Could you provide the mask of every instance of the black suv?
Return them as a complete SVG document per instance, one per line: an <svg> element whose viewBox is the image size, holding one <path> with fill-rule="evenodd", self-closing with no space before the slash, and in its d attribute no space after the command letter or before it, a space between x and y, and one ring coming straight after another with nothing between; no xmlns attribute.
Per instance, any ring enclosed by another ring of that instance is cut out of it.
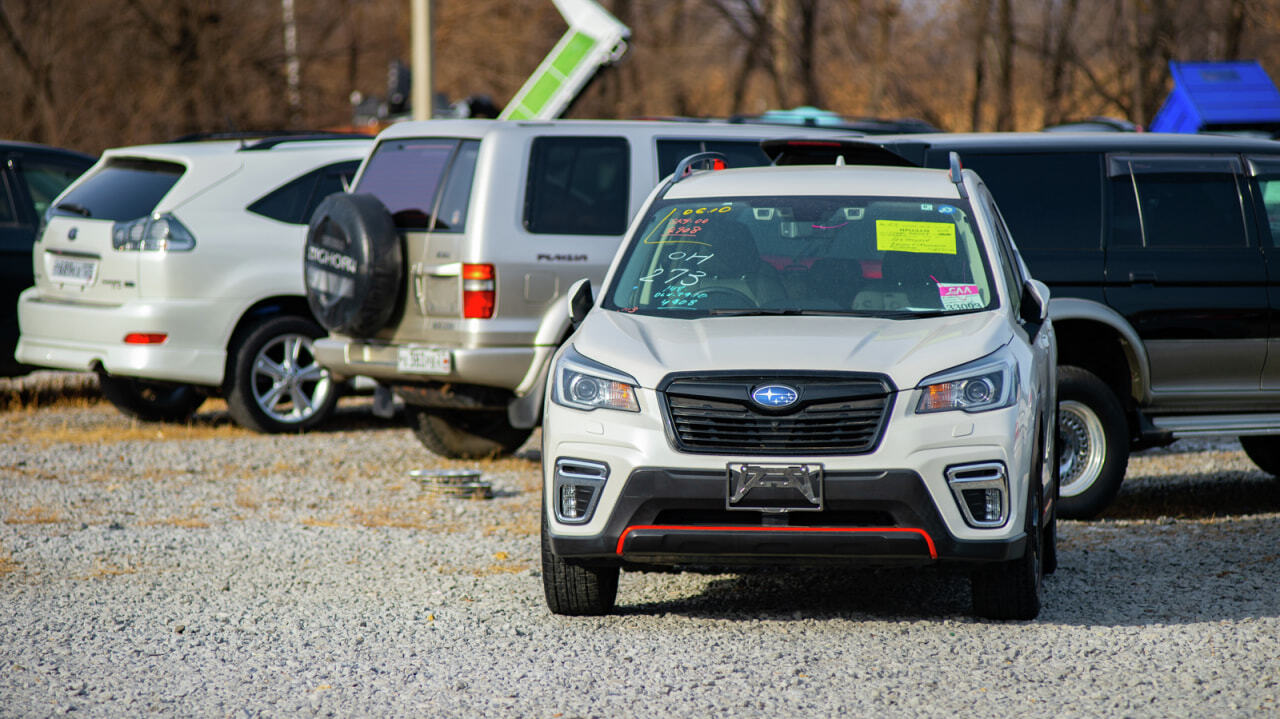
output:
<svg viewBox="0 0 1280 719"><path fill-rule="evenodd" d="M33 369L17 362L14 353L19 333L16 308L18 295L33 283L32 246L41 220L51 201L95 161L93 157L76 152L34 144L15 142L0 142L0 377L20 375Z"/></svg>
<svg viewBox="0 0 1280 719"><path fill-rule="evenodd" d="M1280 142L1226 136L1119 133L1059 134L991 133L881 136L819 149L814 142L765 147L780 164L808 164L843 154L848 162L948 167L948 153L957 151L965 168L976 170L992 191L1033 275L1052 287L1050 310L1058 336L1061 514L1070 517L1092 517L1102 510L1120 489L1130 450L1166 444L1182 436L1237 434L1247 455L1263 470L1280 476Z"/></svg>

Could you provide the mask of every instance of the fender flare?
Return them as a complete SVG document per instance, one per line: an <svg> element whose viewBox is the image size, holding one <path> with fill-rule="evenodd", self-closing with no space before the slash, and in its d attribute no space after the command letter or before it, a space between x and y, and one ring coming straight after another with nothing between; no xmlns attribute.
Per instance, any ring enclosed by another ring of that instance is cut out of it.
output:
<svg viewBox="0 0 1280 719"><path fill-rule="evenodd" d="M540 425L543 407L543 398L549 374L551 358L572 333L573 328L570 319L569 297L567 293L558 297L550 303L545 311L533 340L534 357L526 374L514 390L516 397L508 406L508 419L513 426L520 428L531 428Z"/></svg>
<svg viewBox="0 0 1280 719"><path fill-rule="evenodd" d="M1117 332L1121 338L1121 348L1130 368L1131 394L1145 405L1151 401L1149 359L1143 342L1134 328L1120 313L1105 304L1092 300L1068 297L1051 299L1049 305L1049 316L1052 321L1083 320L1102 324Z"/></svg>

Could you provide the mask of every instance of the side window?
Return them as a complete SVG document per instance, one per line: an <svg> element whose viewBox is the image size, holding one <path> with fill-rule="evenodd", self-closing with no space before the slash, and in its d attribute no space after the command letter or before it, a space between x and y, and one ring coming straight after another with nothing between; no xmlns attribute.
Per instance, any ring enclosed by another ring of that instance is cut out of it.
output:
<svg viewBox="0 0 1280 719"><path fill-rule="evenodd" d="M15 170L27 188L28 194L33 204L32 210L37 221L44 215L53 199L59 194L88 168L88 164L80 166L38 158L26 157L16 164Z"/></svg>
<svg viewBox="0 0 1280 719"><path fill-rule="evenodd" d="M464 232L479 150L479 141L470 140L461 142L448 173L435 217L434 232Z"/></svg>
<svg viewBox="0 0 1280 719"><path fill-rule="evenodd" d="M630 151L626 139L605 137L540 137L533 140L524 211L524 225L529 232L539 234L620 235L625 231L628 218Z"/></svg>
<svg viewBox="0 0 1280 719"><path fill-rule="evenodd" d="M1060 153L988 154L964 152L961 156L963 166L977 172L999 204L1011 231L1023 247L1030 250L1097 250L1101 248L1103 195L1101 157L1098 153ZM930 157L930 166L946 167L946 153L935 152Z"/></svg>
<svg viewBox="0 0 1280 719"><path fill-rule="evenodd" d="M1223 157L1177 158L1128 157L1111 157L1109 169L1113 221L1110 240L1116 247L1141 247L1157 249L1245 247L1249 245L1249 234L1245 222L1242 187L1240 183L1241 167L1238 159Z"/></svg>
<svg viewBox="0 0 1280 719"><path fill-rule="evenodd" d="M663 178L672 173L681 160L690 155L702 152L718 152L726 156L730 168L769 165L770 161L756 140L715 140L661 139L657 142L658 160L658 177Z"/></svg>
<svg viewBox="0 0 1280 719"><path fill-rule="evenodd" d="M16 209L13 203L12 196L8 188L7 173L0 167L0 226L10 225L14 225L18 223Z"/></svg>
<svg viewBox="0 0 1280 719"><path fill-rule="evenodd" d="M1266 223L1265 229L1268 233L1271 247L1280 247L1280 156L1276 157L1258 157L1250 159L1255 181L1256 193L1260 202Z"/></svg>
<svg viewBox="0 0 1280 719"><path fill-rule="evenodd" d="M283 185L247 206L249 211L289 224L304 224L308 222L313 211L323 198L333 193L343 191L343 177L349 181L358 167L359 161L349 161L330 165L307 173Z"/></svg>

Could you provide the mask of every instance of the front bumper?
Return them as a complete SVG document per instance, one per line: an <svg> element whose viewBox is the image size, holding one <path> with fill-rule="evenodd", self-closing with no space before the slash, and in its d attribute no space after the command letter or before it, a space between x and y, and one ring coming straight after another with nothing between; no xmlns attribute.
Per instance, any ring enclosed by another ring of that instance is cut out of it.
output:
<svg viewBox="0 0 1280 719"><path fill-rule="evenodd" d="M224 376L226 361L225 338L229 333L227 312L217 303L198 301L131 301L116 305L99 305L42 299L34 287L24 292L19 299L18 312L21 334L15 353L17 360L30 365L78 371L91 371L100 366L110 374L212 386L220 385ZM124 337L130 333L163 333L169 336L164 344L148 345L124 344Z"/></svg>
<svg viewBox="0 0 1280 719"><path fill-rule="evenodd" d="M692 564L774 564L782 562L851 563L867 566L901 566L999 561L1022 556L1026 536L1020 532L992 540L956 539L948 530L921 476L910 470L830 472L825 477L825 508L818 512L795 512L779 515L725 508L726 476L721 472L639 467L628 476L602 532L592 536L550 536L552 551L558 556L596 562L669 565Z"/></svg>

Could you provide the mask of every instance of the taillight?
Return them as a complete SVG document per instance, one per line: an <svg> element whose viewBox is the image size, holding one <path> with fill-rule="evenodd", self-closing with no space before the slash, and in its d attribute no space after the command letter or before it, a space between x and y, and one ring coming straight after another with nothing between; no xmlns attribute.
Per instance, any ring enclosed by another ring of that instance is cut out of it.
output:
<svg viewBox="0 0 1280 719"><path fill-rule="evenodd" d="M493 317L496 294L495 271L493 264L463 264L462 273L463 318L486 319Z"/></svg>
<svg viewBox="0 0 1280 719"><path fill-rule="evenodd" d="M152 215L127 222L116 222L112 231L112 248L119 251L138 251L183 252L192 250L195 246L195 239L188 229L170 213Z"/></svg>
<svg viewBox="0 0 1280 719"><path fill-rule="evenodd" d="M124 341L127 344L163 344L167 339L167 334L161 333L130 333L125 336Z"/></svg>

